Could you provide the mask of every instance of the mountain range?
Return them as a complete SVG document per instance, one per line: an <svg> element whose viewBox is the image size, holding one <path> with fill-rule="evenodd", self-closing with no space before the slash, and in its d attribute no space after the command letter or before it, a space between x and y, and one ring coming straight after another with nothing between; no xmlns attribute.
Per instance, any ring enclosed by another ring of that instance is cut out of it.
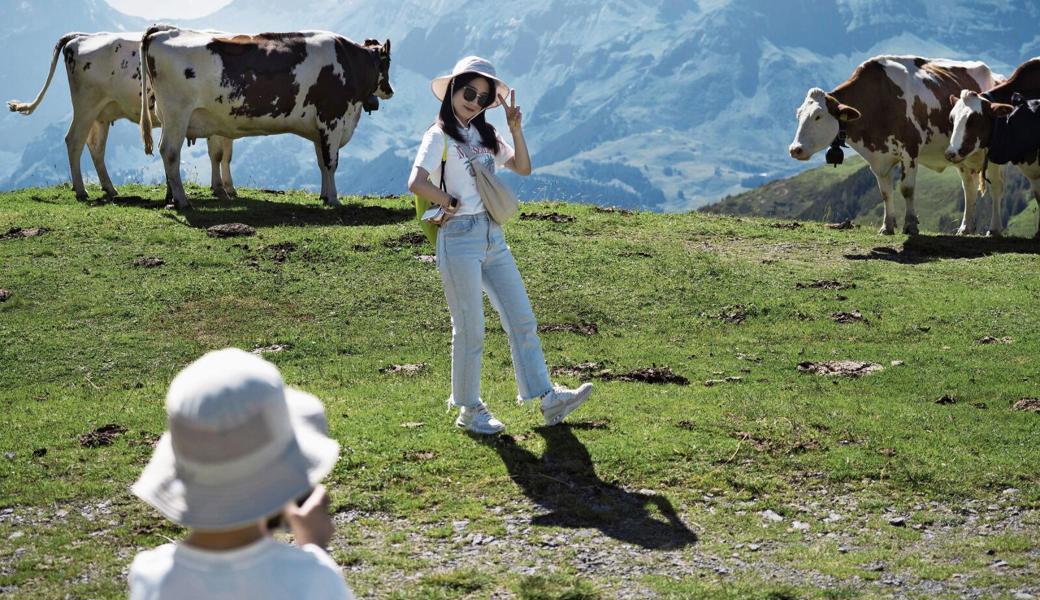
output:
<svg viewBox="0 0 1040 600"><path fill-rule="evenodd" d="M208 17L178 24L240 32L328 29L355 39L392 39L392 81L397 94L377 112L364 116L353 141L342 150L337 182L341 193L401 194L420 137L437 109L428 80L449 70L458 57L474 53L494 60L503 78L516 89L536 170L530 178L508 178L522 198L550 198L664 211L687 211L806 169L785 153L795 127L793 112L811 86L833 87L845 79L857 63L877 54L893 53L983 60L1002 73L1040 52L1040 7L1028 0L539 0L513 4L476 5L458 0L300 0L236 0ZM0 83L12 98L31 99L43 84L55 40L67 31L143 30L149 22L117 12L101 0L6 0L11 25L0 34L9 56L0 69ZM40 109L30 117L9 113L0 116L0 190L68 181L63 139L71 111L64 74L58 75ZM239 140L232 167L238 186L319 188L319 175L310 143L290 135ZM108 165L117 184L121 181L161 182L160 159L143 155L135 126L122 122L112 128ZM204 144L190 148L184 170L187 180L208 181ZM504 128L503 111L495 110L490 121ZM84 156L84 173L94 173Z"/></svg>

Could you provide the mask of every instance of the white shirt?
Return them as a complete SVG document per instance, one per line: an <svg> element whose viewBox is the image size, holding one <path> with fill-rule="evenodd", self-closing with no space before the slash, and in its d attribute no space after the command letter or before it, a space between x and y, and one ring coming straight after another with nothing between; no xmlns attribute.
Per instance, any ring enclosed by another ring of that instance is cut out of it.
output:
<svg viewBox="0 0 1040 600"><path fill-rule="evenodd" d="M208 551L181 544L167 544L138 553L129 569L130 600L155 600L178 599L205 600L213 599L226 600L325 599L352 600L353 596L337 565L325 551L314 545L294 546L266 537L250 545L227 551Z"/></svg>
<svg viewBox="0 0 1040 600"><path fill-rule="evenodd" d="M445 167L447 193L459 199L459 209L456 214L461 216L486 212L477 190L473 172L465 153L458 147L458 143L443 132L439 125L435 124L424 133L413 167L423 167L430 175L431 184L439 187L441 179L441 159L444 148L444 139L448 139L448 152ZM482 145L480 135L472 124L465 128L459 128L469 153L482 162L487 169L493 173L496 166L501 166L514 156L514 149L496 133L499 144L499 152L494 154Z"/></svg>

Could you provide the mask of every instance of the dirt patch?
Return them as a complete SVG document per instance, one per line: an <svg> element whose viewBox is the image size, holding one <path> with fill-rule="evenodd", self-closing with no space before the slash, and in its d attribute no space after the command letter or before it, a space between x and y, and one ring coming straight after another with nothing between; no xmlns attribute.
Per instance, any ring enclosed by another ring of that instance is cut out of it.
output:
<svg viewBox="0 0 1040 600"><path fill-rule="evenodd" d="M710 379L704 381L704 387L711 387L728 383L738 383L744 380L743 378L738 376L730 376L723 379Z"/></svg>
<svg viewBox="0 0 1040 600"><path fill-rule="evenodd" d="M857 322L868 322L858 310L848 312L842 311L830 313L832 320L840 324L849 324Z"/></svg>
<svg viewBox="0 0 1040 600"><path fill-rule="evenodd" d="M627 209L620 208L615 206L605 207L597 207L593 208L595 212L600 213L609 213L620 214L624 216L630 216L634 214L634 211Z"/></svg>
<svg viewBox="0 0 1040 600"><path fill-rule="evenodd" d="M0 236L0 241L5 241L10 240L34 237L42 235L50 231L48 228L43 227L27 228L15 227L8 230L7 232Z"/></svg>
<svg viewBox="0 0 1040 600"><path fill-rule="evenodd" d="M813 289L838 290L855 289L857 285L853 284L843 283L836 280L815 280L808 283L802 283L800 282L795 285L795 289Z"/></svg>
<svg viewBox="0 0 1040 600"><path fill-rule="evenodd" d="M13 296L13 292L9 290L5 289L0 289L0 302L4 302Z"/></svg>
<svg viewBox="0 0 1040 600"><path fill-rule="evenodd" d="M223 238L247 236L252 236L256 234L256 228L242 223L226 223L212 226L206 229L208 235L217 238Z"/></svg>
<svg viewBox="0 0 1040 600"><path fill-rule="evenodd" d="M543 324L538 326L537 330L542 333L557 332L566 332L589 336L598 334L598 326L594 323L583 321L577 324L571 323L561 323Z"/></svg>
<svg viewBox="0 0 1040 600"><path fill-rule="evenodd" d="M977 340L978 344L986 345L995 344L1009 344L1013 343L1013 339L1007 336L999 338L992 336L987 335Z"/></svg>
<svg viewBox="0 0 1040 600"><path fill-rule="evenodd" d="M402 455L405 461L420 462L424 462L432 460L436 457L436 453L432 451L426 451L412 450L412 451L404 451Z"/></svg>
<svg viewBox="0 0 1040 600"><path fill-rule="evenodd" d="M275 262L282 263L286 261L290 253L297 251L297 246L295 242L287 241L263 247L263 251L270 253L270 258Z"/></svg>
<svg viewBox="0 0 1040 600"><path fill-rule="evenodd" d="M1012 407L1012 410L1026 412L1040 413L1040 398L1023 398L1015 403Z"/></svg>
<svg viewBox="0 0 1040 600"><path fill-rule="evenodd" d="M371 246L364 244L355 244L351 247L354 252L366 252L371 251Z"/></svg>
<svg viewBox="0 0 1040 600"><path fill-rule="evenodd" d="M793 221L794 222L782 223L774 223L769 226L777 229L781 229L792 230L802 228L803 224L799 222Z"/></svg>
<svg viewBox="0 0 1040 600"><path fill-rule="evenodd" d="M725 322L733 324L739 324L743 322L750 316L755 316L758 312L757 308L753 306L737 305L733 306L724 306L716 316L716 318Z"/></svg>
<svg viewBox="0 0 1040 600"><path fill-rule="evenodd" d="M389 374L407 376L418 376L428 371L428 364L424 363L418 363L416 364L391 364L379 370L380 374Z"/></svg>
<svg viewBox="0 0 1040 600"><path fill-rule="evenodd" d="M383 242L384 247L396 249L406 246L418 246L427 243L427 239L423 233L419 232L413 232L411 233L407 233L397 238L388 239Z"/></svg>
<svg viewBox="0 0 1040 600"><path fill-rule="evenodd" d="M855 228L856 226L851 219L847 219L839 223L829 223L825 224L825 227L835 230L850 230Z"/></svg>
<svg viewBox="0 0 1040 600"><path fill-rule="evenodd" d="M259 191L264 193L276 195L283 195L287 193L286 191L273 189L261 188Z"/></svg>
<svg viewBox="0 0 1040 600"><path fill-rule="evenodd" d="M417 429L425 426L425 422L407 422L399 424L402 428L411 429Z"/></svg>
<svg viewBox="0 0 1040 600"><path fill-rule="evenodd" d="M593 419L589 420L569 422L569 427L572 429L587 430L610 430L610 421L607 419Z"/></svg>
<svg viewBox="0 0 1040 600"><path fill-rule="evenodd" d="M537 220L548 221L556 223L568 223L573 222L577 219L574 216L561 214L556 212L550 212L548 213L525 213L520 215L520 220Z"/></svg>
<svg viewBox="0 0 1040 600"><path fill-rule="evenodd" d="M676 423L676 427L680 428L685 430L692 431L696 429L696 422L689 420L681 420Z"/></svg>
<svg viewBox="0 0 1040 600"><path fill-rule="evenodd" d="M82 447L93 448L111 445L115 440L119 436L127 431L125 427L118 424L107 424L80 436L79 442Z"/></svg>
<svg viewBox="0 0 1040 600"><path fill-rule="evenodd" d="M418 255L413 257L420 262L426 264L436 264L436 255Z"/></svg>
<svg viewBox="0 0 1040 600"><path fill-rule="evenodd" d="M580 380L586 380L594 378L606 381L634 382L652 384L667 384L688 385L689 381L686 377L676 374L668 367L659 367L655 365L622 373L616 373L611 369L598 362L589 362L573 365L552 367L550 371L553 375L574 377Z"/></svg>
<svg viewBox="0 0 1040 600"><path fill-rule="evenodd" d="M601 376L602 379L609 380L614 380L626 382L638 382L652 384L667 384L688 385L689 381L686 377L676 374L668 367L657 367L656 365L651 367L638 369L625 373L615 375L611 373Z"/></svg>
<svg viewBox="0 0 1040 600"><path fill-rule="evenodd" d="M648 258L652 258L655 256L649 252L639 251L632 251L628 252L623 252L618 254L619 257L631 257Z"/></svg>
<svg viewBox="0 0 1040 600"><path fill-rule="evenodd" d="M798 371L817 375L858 377L881 371L884 367L878 364L858 361L846 360L838 360L834 361L814 362L802 362L797 365Z"/></svg>
<svg viewBox="0 0 1040 600"><path fill-rule="evenodd" d="M254 347L251 352L256 355L260 355L283 352L292 348L292 345L288 343L278 343L270 345Z"/></svg>
<svg viewBox="0 0 1040 600"><path fill-rule="evenodd" d="M155 268L164 265L165 261L158 257L140 257L131 262L133 266L147 268Z"/></svg>
<svg viewBox="0 0 1040 600"><path fill-rule="evenodd" d="M951 405L957 403L957 398L949 394L945 394L935 401L936 404L943 405Z"/></svg>

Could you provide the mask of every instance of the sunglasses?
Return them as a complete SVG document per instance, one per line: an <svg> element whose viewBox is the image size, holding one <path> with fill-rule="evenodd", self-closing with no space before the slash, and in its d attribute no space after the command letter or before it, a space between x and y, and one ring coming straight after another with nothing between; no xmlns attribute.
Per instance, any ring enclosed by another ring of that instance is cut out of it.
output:
<svg viewBox="0 0 1040 600"><path fill-rule="evenodd" d="M476 100L481 107L485 108L491 105L494 101L491 95L486 93L481 93L473 87L467 85L463 89L463 98L469 102Z"/></svg>

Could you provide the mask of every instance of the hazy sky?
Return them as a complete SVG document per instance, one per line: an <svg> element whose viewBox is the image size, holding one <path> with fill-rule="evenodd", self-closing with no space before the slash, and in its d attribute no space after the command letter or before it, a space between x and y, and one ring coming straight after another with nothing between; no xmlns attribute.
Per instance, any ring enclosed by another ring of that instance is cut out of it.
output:
<svg viewBox="0 0 1040 600"><path fill-rule="evenodd" d="M148 18L158 18L163 17L184 19L201 17L212 13L226 5L230 4L232 0L106 0L107 3L116 9L127 14Z"/></svg>

